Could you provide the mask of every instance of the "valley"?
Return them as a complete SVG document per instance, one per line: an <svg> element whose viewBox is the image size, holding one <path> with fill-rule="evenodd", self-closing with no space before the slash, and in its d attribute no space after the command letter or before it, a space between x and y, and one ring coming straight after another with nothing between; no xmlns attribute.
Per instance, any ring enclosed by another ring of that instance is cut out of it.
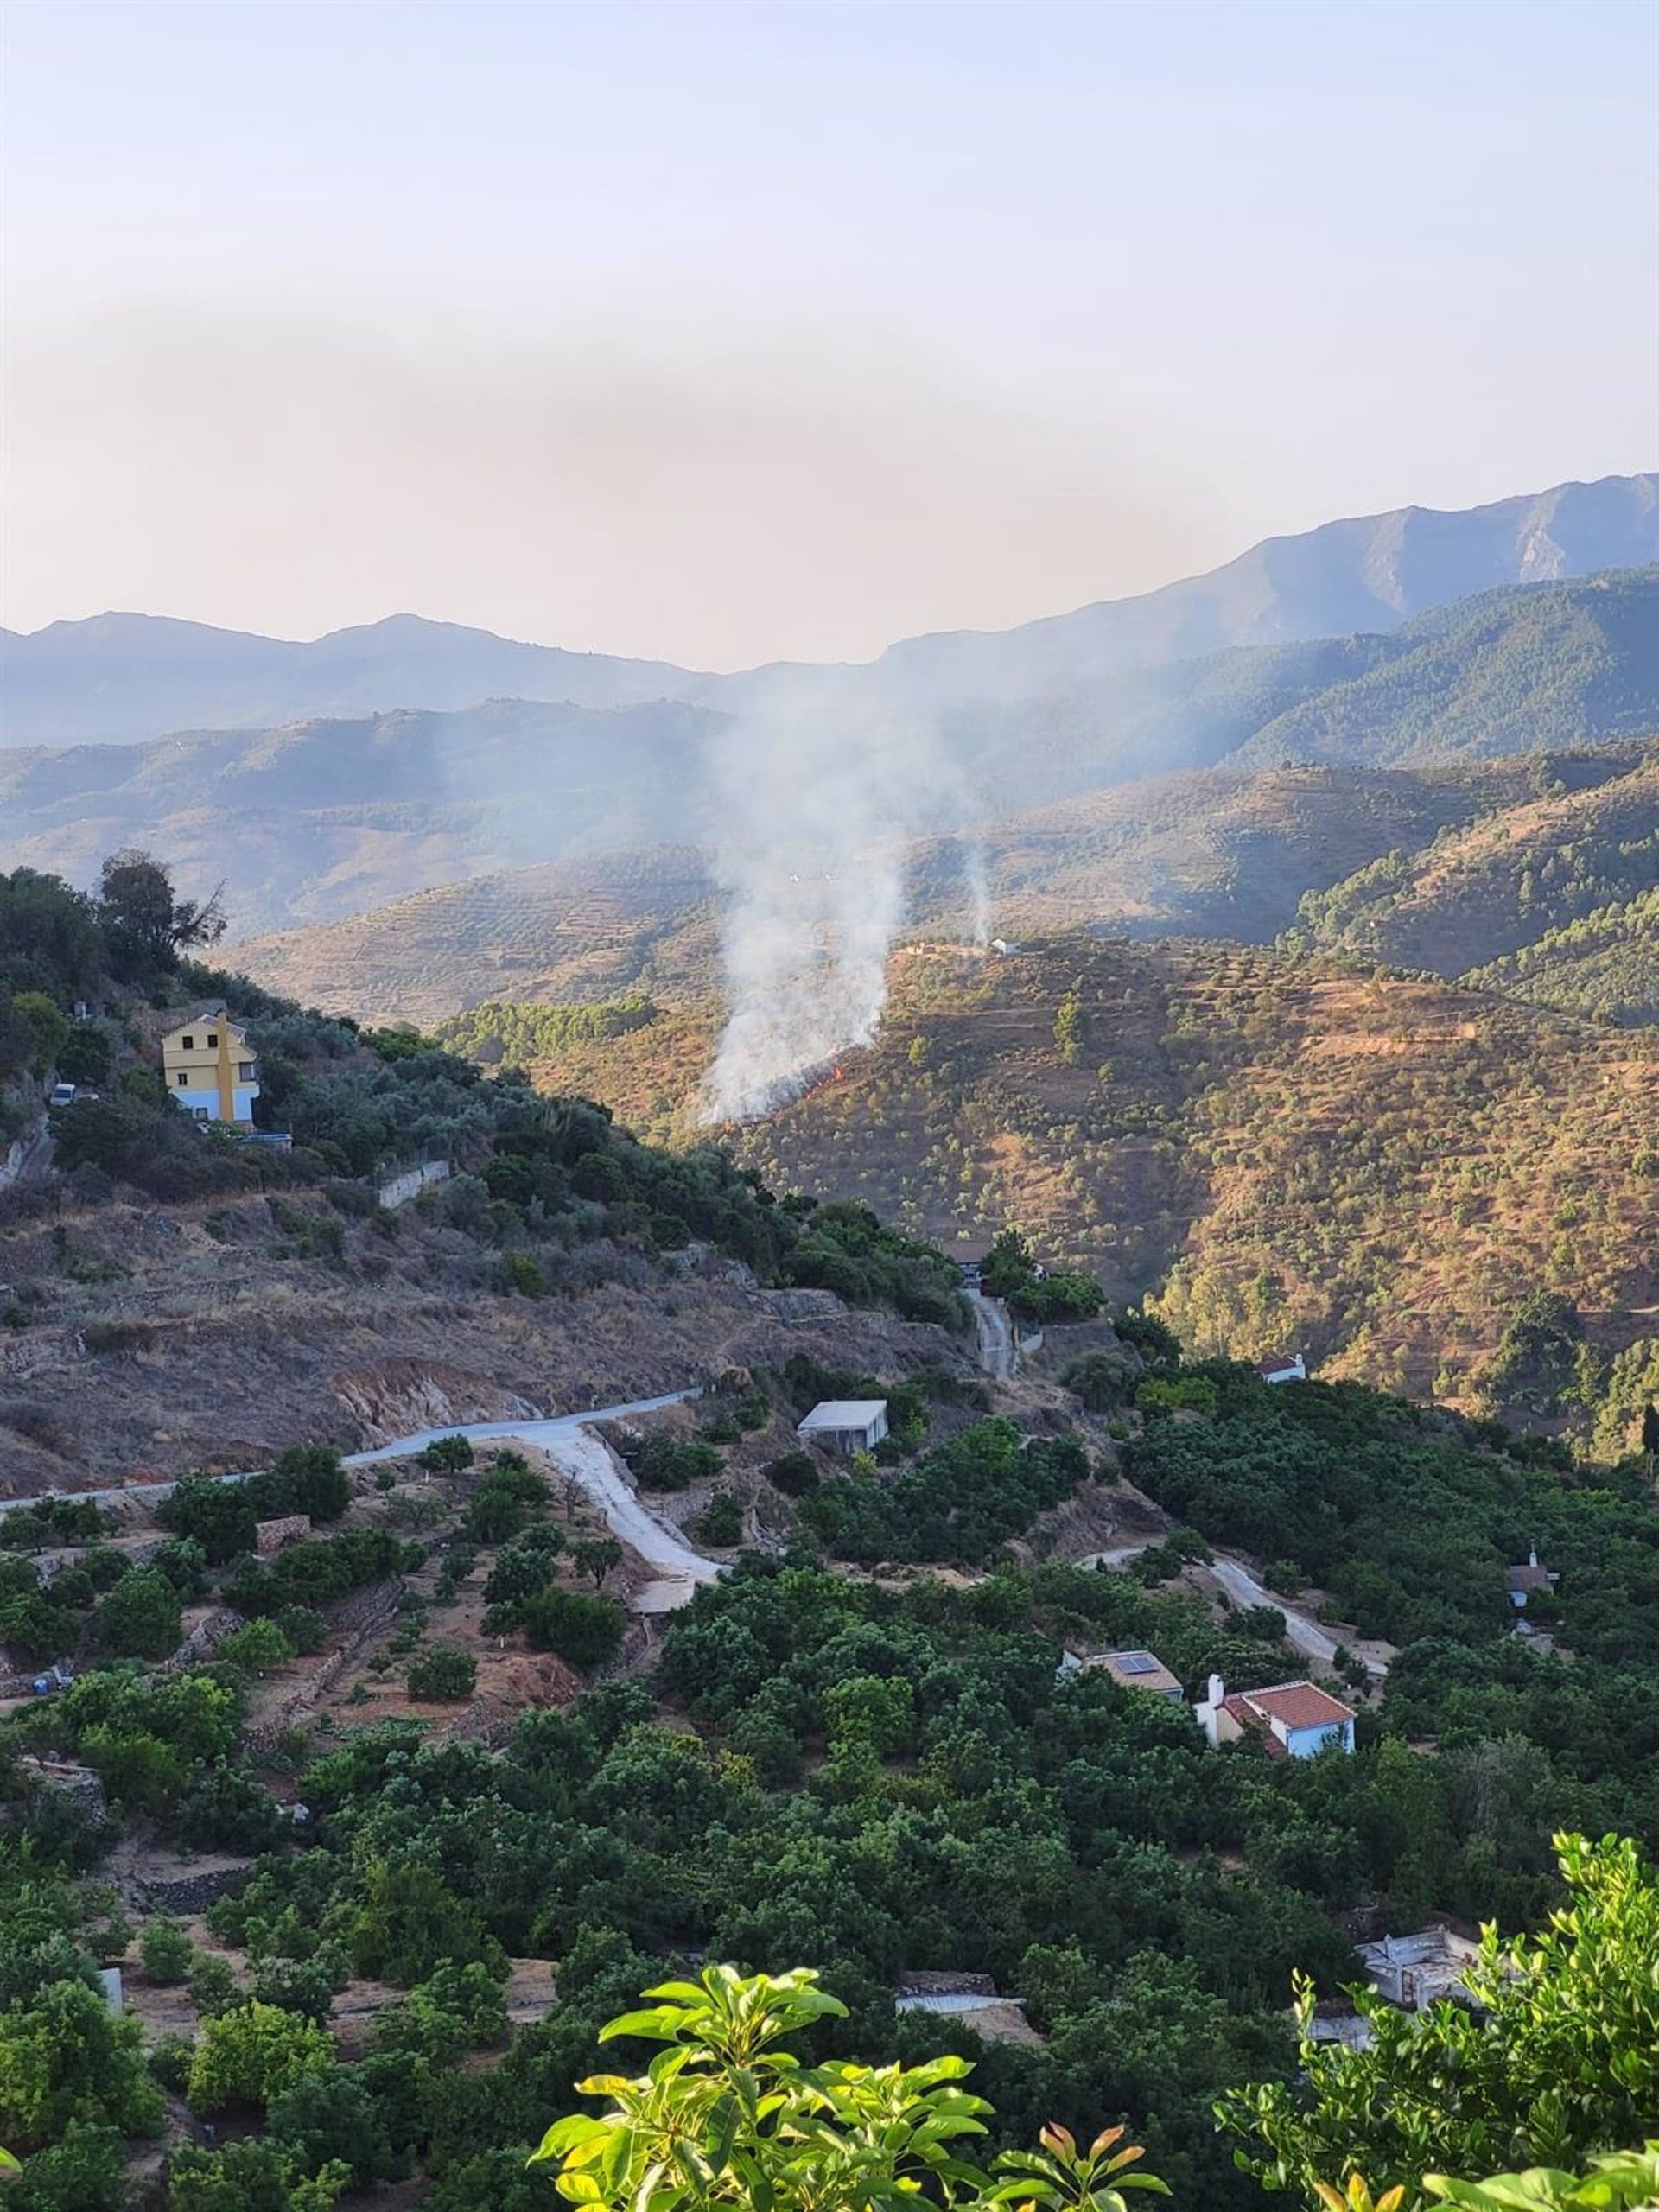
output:
<svg viewBox="0 0 1659 2212"><path fill-rule="evenodd" d="M1421 533L1402 524L1385 589L1376 532L1343 537L1321 586L1258 607L1259 563L1130 614L1087 609L1062 630L895 647L976 772L944 810L812 830L746 861L698 780L756 693L633 695L626 664L586 666L587 705L502 701L1 757L13 870L0 878L0 1132L27 1154L0 1200L0 2131L25 2154L24 2212L534 2212L533 2146L601 2059L601 2028L664 1976L814 1966L840 2010L807 2032L818 2063L965 2060L996 2110L988 2149L1123 2120L1188 2204L1249 2212L1281 2159L1302 2184L1343 2169L1313 2089L1332 2050L1380 2075L1449 2034L1495 2069L1544 1969L1466 1961L1476 1923L1539 1929L1571 1897L1632 1987L1659 1897L1638 1855L1659 1840L1659 1529L1652 1449L1658 1379L1658 687L1644 657L1651 576L1548 580L1427 606ZM703 1080L727 1015L734 912L788 938L830 918L800 988L842 959L860 919L837 878L880 835L861 883L901 893L873 962L881 1019L762 1118L704 1128ZM227 649L216 700L261 713L330 668L334 705L368 707L362 652L433 643L408 631L275 656ZM1591 2080L1579 2144L1624 2139L1630 2056L1647 2048L1552 1966ZM1379 2180L1480 2152L1390 2082L1364 2151ZM1423 2015L1386 1978L1402 1942L1463 1958L1483 2010ZM1349 639L1262 635L1353 600L1352 555L1387 626ZM179 1112L203 1038L254 1116ZM41 867L81 874L122 838L156 836L178 870L128 854L83 898ZM245 935L219 950L209 869ZM1481 524L1501 570L1522 510ZM174 679L123 690L136 724ZM1011 690L1064 662L1069 690Z"/></svg>

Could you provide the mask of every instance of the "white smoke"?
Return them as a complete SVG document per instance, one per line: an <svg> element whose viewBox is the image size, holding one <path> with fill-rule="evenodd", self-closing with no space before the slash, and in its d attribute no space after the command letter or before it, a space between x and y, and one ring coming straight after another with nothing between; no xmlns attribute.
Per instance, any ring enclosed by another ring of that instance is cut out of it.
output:
<svg viewBox="0 0 1659 2212"><path fill-rule="evenodd" d="M886 1001L887 956L905 918L905 863L909 840L936 819L954 783L931 715L875 706L850 676L779 671L739 721L713 743L710 764L718 880L726 896L721 939L728 1019L703 1088L702 1118L710 1123L752 1118L774 1109L849 1047L873 1039Z"/></svg>
<svg viewBox="0 0 1659 2212"><path fill-rule="evenodd" d="M992 916L990 887L986 855L983 848L976 842L965 841L962 848L963 881L969 904L969 939L979 950L988 950L990 941Z"/></svg>

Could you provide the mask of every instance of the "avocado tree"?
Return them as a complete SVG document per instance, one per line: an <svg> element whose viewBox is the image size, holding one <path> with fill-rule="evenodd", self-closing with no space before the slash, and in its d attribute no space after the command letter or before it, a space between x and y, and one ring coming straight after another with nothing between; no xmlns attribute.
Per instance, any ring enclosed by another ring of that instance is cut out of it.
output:
<svg viewBox="0 0 1659 2212"><path fill-rule="evenodd" d="M1065 2129L1046 2128L1039 2152L1001 2153L986 2171L962 2155L965 2139L984 2135L988 2104L960 2086L971 2066L957 2056L875 2068L838 2059L810 2068L783 2046L785 2039L848 2011L805 1969L745 1978L728 1966L710 1965L696 1981L669 1982L645 1993L653 2004L610 2022L600 2040L627 2037L664 2045L642 2077L602 2075L580 2083L582 2093L610 2100L603 2114L574 2114L553 2125L530 2164L555 2168L557 2190L571 2203L619 2211L649 2202L656 2212L686 2207L827 2212L836 2207L896 2212L903 2206L1037 2205L1047 2212L1126 2212L1124 2190L1166 2190L1154 2177L1128 2171L1142 2154L1136 2146L1117 2147L1122 2130L1109 2129L1083 2152Z"/></svg>

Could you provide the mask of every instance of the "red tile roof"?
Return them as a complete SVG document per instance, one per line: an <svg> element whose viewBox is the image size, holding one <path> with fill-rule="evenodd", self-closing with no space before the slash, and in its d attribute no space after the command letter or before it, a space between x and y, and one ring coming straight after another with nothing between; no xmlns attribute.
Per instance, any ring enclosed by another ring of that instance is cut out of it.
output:
<svg viewBox="0 0 1659 2212"><path fill-rule="evenodd" d="M1254 1709L1255 1716L1276 1719L1292 1731L1350 1721L1355 1717L1353 1710L1309 1681L1300 1681L1233 1694L1224 1701L1230 1709L1237 1702Z"/></svg>

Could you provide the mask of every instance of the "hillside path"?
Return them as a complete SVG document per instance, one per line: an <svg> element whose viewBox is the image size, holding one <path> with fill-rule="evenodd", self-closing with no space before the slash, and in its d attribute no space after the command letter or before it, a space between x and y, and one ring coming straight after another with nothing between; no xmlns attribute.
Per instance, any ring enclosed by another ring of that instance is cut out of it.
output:
<svg viewBox="0 0 1659 2212"><path fill-rule="evenodd" d="M1006 1306L1001 1301L987 1298L981 1290L969 1288L963 1291L972 1307L977 1337L979 1357L982 1370L993 1379L1005 1381L1012 1378L1018 1357L1015 1338Z"/></svg>

